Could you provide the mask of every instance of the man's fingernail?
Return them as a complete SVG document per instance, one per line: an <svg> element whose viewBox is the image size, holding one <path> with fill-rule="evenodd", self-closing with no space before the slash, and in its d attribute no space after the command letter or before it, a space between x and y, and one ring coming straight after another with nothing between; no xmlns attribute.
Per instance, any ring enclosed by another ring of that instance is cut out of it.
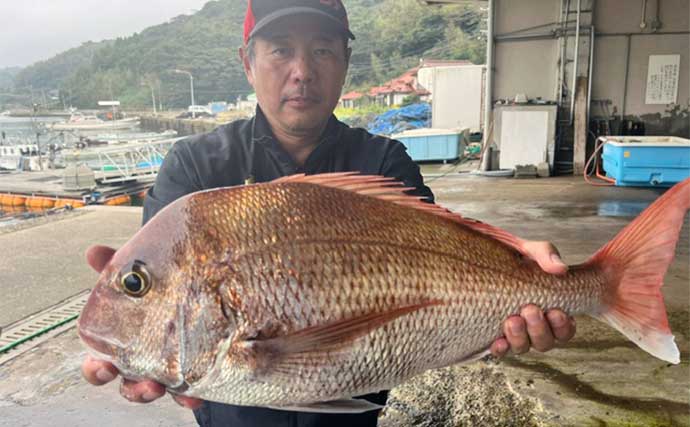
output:
<svg viewBox="0 0 690 427"><path fill-rule="evenodd" d="M99 369L96 373L96 377L97 377L99 381L105 382L109 382L113 380L114 380L115 376L112 372L106 369Z"/></svg>
<svg viewBox="0 0 690 427"><path fill-rule="evenodd" d="M556 328L564 326L567 323L567 319L565 315L559 312L552 312L548 314L549 321L553 327L557 327Z"/></svg>
<svg viewBox="0 0 690 427"><path fill-rule="evenodd" d="M533 326L543 321L543 312L540 310L527 310L526 314L525 312L525 317L528 324Z"/></svg>
<svg viewBox="0 0 690 427"><path fill-rule="evenodd" d="M520 335L524 333L524 327L523 322L519 321L515 321L510 323L510 330L513 335Z"/></svg>
<svg viewBox="0 0 690 427"><path fill-rule="evenodd" d="M551 261L556 264L564 264L560 256L559 255L554 253L554 254L551 255Z"/></svg>
<svg viewBox="0 0 690 427"><path fill-rule="evenodd" d="M147 402L150 402L158 398L159 397L158 394L152 391L148 391L142 394L142 399Z"/></svg>

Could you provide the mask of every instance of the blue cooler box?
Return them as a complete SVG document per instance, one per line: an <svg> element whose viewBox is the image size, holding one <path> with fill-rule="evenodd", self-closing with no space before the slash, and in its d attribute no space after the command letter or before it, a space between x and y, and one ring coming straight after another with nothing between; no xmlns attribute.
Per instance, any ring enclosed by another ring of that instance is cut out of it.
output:
<svg viewBox="0 0 690 427"><path fill-rule="evenodd" d="M410 157L415 161L445 161L458 159L463 155L469 133L469 129L438 129L427 128L423 129L415 129L392 135L391 138L398 140L404 144Z"/></svg>
<svg viewBox="0 0 690 427"><path fill-rule="evenodd" d="M690 177L690 140L681 138L652 136L648 137L621 137L613 136L607 138L603 150L603 166L607 176L615 179L618 186L653 186L668 187Z"/></svg>

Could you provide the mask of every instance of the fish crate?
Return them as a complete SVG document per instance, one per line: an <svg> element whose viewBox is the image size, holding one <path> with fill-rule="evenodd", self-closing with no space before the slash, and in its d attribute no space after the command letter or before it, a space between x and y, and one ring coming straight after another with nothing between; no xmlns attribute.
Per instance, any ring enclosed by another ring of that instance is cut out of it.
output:
<svg viewBox="0 0 690 427"><path fill-rule="evenodd" d="M408 153L413 161L448 161L457 159L462 157L469 138L469 129L436 129L426 128L424 129L415 129L392 135L391 138L398 140L406 147Z"/></svg>
<svg viewBox="0 0 690 427"><path fill-rule="evenodd" d="M650 137L633 136L627 137L611 136L606 138L603 149L603 167L608 177L615 179L616 186L669 187L685 179L690 177L690 140L677 137L648 136Z"/></svg>

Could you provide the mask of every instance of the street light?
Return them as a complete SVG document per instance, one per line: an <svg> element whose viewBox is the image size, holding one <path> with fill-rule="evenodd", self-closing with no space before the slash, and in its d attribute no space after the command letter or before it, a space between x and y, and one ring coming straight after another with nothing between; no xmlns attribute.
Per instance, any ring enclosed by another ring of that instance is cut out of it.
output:
<svg viewBox="0 0 690 427"><path fill-rule="evenodd" d="M157 116L156 102L155 97L154 88L152 84L147 80L143 80L141 83L142 86L147 86L150 88L151 92L152 100L153 112L154 116Z"/></svg>
<svg viewBox="0 0 690 427"><path fill-rule="evenodd" d="M191 97L191 105L193 106L197 104L195 104L194 95L194 86L193 77L191 73L187 71L184 70L174 69L173 72L179 74L184 74L188 75L190 79ZM192 117L194 120L195 116L195 112L193 107L192 109Z"/></svg>

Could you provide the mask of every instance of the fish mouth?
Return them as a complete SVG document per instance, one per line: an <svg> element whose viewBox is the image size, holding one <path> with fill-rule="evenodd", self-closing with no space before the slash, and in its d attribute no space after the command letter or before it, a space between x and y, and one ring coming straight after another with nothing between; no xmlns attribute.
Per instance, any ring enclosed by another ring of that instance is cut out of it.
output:
<svg viewBox="0 0 690 427"><path fill-rule="evenodd" d="M118 350L124 347L118 342L111 339L104 338L98 334L80 327L78 329L78 334L83 342L88 346L91 351L92 355L97 357L102 360L111 359L117 354Z"/></svg>

